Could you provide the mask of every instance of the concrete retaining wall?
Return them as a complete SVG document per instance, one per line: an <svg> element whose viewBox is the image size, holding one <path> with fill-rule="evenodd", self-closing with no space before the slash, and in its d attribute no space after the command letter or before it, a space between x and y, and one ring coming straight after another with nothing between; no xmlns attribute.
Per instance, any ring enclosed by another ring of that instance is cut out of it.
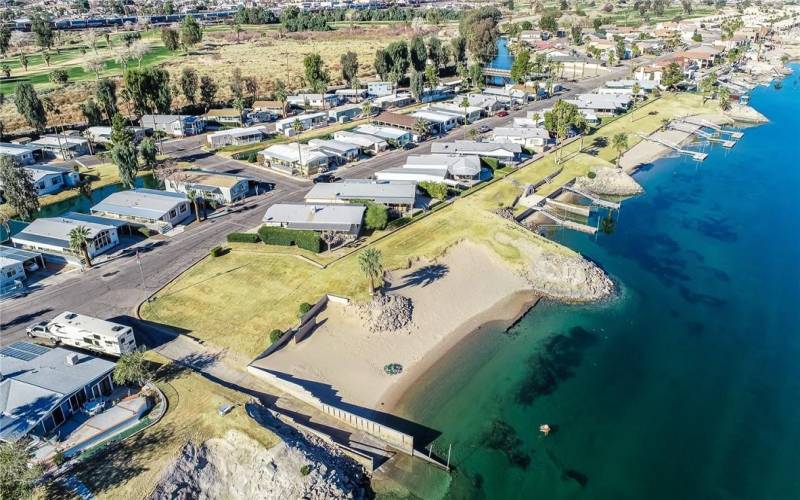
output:
<svg viewBox="0 0 800 500"><path fill-rule="evenodd" d="M283 379L267 371L248 365L248 371L254 375L261 378L276 387L320 411L337 419L356 429L361 430L382 440L395 448L408 454L413 454L413 436L401 432L366 418L354 414L329 404L324 403L310 392L298 384Z"/></svg>

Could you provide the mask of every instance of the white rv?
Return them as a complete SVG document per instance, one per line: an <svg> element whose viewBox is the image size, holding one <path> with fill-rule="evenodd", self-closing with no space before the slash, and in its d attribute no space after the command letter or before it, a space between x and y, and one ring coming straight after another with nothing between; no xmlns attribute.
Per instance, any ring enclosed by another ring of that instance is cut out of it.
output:
<svg viewBox="0 0 800 500"><path fill-rule="evenodd" d="M48 322L42 322L29 326L27 330L28 337L40 337L50 339L52 343L66 345L94 351L109 355L118 356L134 351L137 347L133 331L130 327L92 317L70 312L65 312Z"/></svg>

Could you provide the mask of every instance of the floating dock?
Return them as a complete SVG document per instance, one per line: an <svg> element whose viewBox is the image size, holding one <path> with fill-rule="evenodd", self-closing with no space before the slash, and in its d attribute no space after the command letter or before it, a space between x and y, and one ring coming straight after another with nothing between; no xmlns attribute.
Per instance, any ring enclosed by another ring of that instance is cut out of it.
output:
<svg viewBox="0 0 800 500"><path fill-rule="evenodd" d="M591 226L568 220L560 217L550 212L541 206L530 206L531 214L534 212L541 214L556 224L566 228L589 234L594 234L598 231L596 227Z"/></svg>
<svg viewBox="0 0 800 500"><path fill-rule="evenodd" d="M680 154L692 157L695 161L703 161L707 158L708 154L700 152L693 151L680 148L677 144L661 139L654 137L646 136L642 134L639 134L639 137L645 140L651 141L671 149Z"/></svg>
<svg viewBox="0 0 800 500"><path fill-rule="evenodd" d="M670 128L687 133L689 133L702 138L712 143L717 143L727 148L731 148L736 145L736 140L724 139L717 137L711 133L702 130L699 125L688 122L678 121L672 121L669 126Z"/></svg>

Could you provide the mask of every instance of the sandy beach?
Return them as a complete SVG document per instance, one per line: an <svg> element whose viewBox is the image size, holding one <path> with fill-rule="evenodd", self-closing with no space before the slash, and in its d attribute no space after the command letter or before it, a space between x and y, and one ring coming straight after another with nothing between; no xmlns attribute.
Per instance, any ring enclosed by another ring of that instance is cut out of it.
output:
<svg viewBox="0 0 800 500"><path fill-rule="evenodd" d="M463 241L434 262L421 262L407 270L396 271L387 278L387 295L397 294L410 298L413 304L412 325L398 331L373 333L367 329L351 305L331 304L317 317L318 327L310 337L299 344L292 343L258 363L264 368L290 374L309 383L329 385L345 402L386 411L395 405L411 384L464 337L490 321L514 321L539 299L526 278L503 263L485 247ZM401 374L387 375L383 367L391 362L404 366Z"/></svg>

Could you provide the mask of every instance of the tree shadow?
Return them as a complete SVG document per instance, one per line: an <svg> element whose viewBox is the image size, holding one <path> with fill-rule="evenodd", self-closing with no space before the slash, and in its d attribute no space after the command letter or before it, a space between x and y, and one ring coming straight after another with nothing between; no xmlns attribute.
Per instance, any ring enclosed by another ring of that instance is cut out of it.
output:
<svg viewBox="0 0 800 500"><path fill-rule="evenodd" d="M440 279L444 278L449 272L449 267L444 264L431 264L418 269L403 276L404 281L399 285L390 287L386 290L391 291L413 286L420 286L424 287L429 285Z"/></svg>

